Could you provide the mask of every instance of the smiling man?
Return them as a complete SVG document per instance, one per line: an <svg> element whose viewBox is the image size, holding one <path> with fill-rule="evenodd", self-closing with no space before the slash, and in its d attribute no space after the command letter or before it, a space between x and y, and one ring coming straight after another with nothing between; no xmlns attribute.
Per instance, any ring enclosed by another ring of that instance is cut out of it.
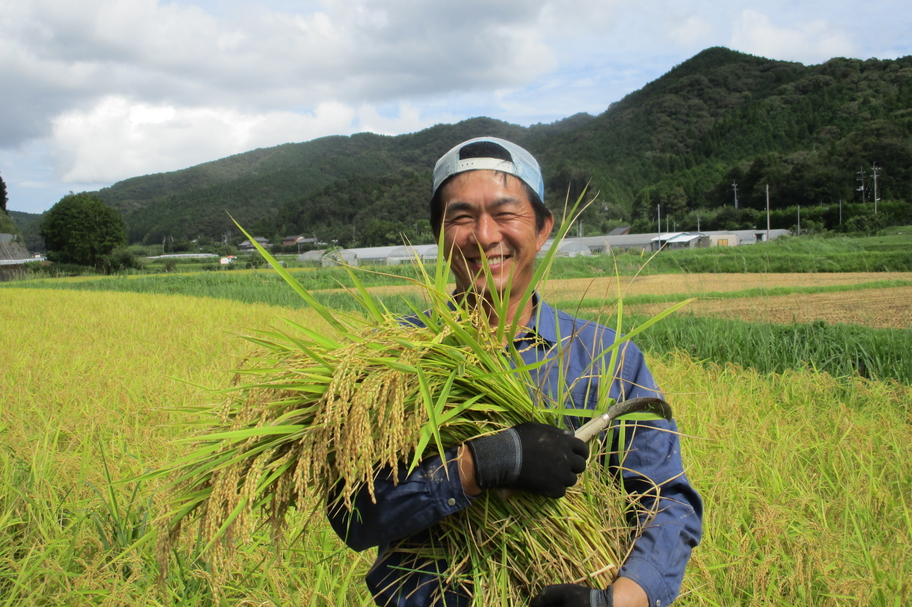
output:
<svg viewBox="0 0 912 607"><path fill-rule="evenodd" d="M434 196L431 203L431 223L437 234L443 222L443 242L441 248L456 278L457 290L470 297L490 300L492 290L502 293L510 286L511 302L509 323L517 313L521 325L531 318L532 302L528 302L523 310L514 309L530 284L533 275L535 257L549 236L553 227L553 216L543 203L543 185L537 163L528 152L506 141L502 144L492 139L472 140L453 150L439 160L434 173ZM512 154L502 145L509 145L514 149ZM488 271L483 270L486 259Z"/></svg>
<svg viewBox="0 0 912 607"><path fill-rule="evenodd" d="M486 309L492 324L516 322L521 329L514 339L524 362L534 368L533 379L543 399L561 393L559 381L571 387L572 407L592 410L597 404L602 351L616 341L614 331L556 310L537 297L523 298L534 276L535 257L549 236L555 220L544 204L544 184L538 162L525 150L509 141L485 137L464 142L446 153L436 164L430 221L442 238L440 248L455 275L457 293ZM375 480L375 501L362 491L351 514L340 509L328 514L335 531L356 551L378 545L378 557L366 580L377 605L402 607L463 606L472 605L472 589L463 576L449 576L451 564L443 558L416 557L416 547L427 547L434 536L428 531L440 520L470 506L474 498L487 489L507 489L561 499L585 469L589 450L583 442L553 426L527 422L498 433L477 438L437 456L426 458L413 472L385 470ZM591 588L557 579L529 601L532 607L662 607L671 603L679 592L686 564L701 535L702 502L684 474L674 420L634 423L623 433L617 432L605 466L641 504L631 525L637 536L614 584L608 588ZM628 342L623 348L608 393L617 401L639 397L662 396L638 349ZM495 300L508 295L507 318L496 318Z"/></svg>

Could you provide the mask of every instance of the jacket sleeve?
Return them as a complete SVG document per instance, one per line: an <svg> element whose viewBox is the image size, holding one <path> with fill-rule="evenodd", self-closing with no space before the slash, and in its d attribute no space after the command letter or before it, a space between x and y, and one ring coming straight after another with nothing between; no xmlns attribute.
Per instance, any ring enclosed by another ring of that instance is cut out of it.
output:
<svg viewBox="0 0 912 607"><path fill-rule="evenodd" d="M609 464L619 471L623 489L637 499L633 548L621 568L620 575L634 580L647 592L650 607L661 607L670 604L678 595L688 560L701 539L703 506L699 495L689 482L684 472L676 422L663 420L626 422L623 429L615 425L615 444ZM656 395L659 390L637 351L624 373L634 387L626 397Z"/></svg>
<svg viewBox="0 0 912 607"><path fill-rule="evenodd" d="M375 502L364 487L358 492L351 513L341 505L328 507L328 517L331 525L339 537L351 548L358 551L408 537L429 527L443 518L467 507L472 500L463 492L456 460L456 448L444 451L445 459L442 463L440 456L427 457L408 475L406 465L399 466L399 482L394 482L394 472L389 468L383 468L374 480Z"/></svg>

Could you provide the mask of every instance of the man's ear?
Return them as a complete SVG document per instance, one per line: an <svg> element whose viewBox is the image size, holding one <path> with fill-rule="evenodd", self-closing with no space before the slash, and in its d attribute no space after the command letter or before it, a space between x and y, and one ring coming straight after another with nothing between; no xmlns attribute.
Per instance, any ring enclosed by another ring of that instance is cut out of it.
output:
<svg viewBox="0 0 912 607"><path fill-rule="evenodd" d="M540 251L550 236L554 225L554 219L553 214L548 214L541 229L538 234L538 248Z"/></svg>

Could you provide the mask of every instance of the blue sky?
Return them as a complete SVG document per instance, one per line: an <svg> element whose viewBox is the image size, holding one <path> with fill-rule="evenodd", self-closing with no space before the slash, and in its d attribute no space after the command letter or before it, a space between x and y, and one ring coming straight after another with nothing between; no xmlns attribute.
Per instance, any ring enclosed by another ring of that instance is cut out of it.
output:
<svg viewBox="0 0 912 607"><path fill-rule="evenodd" d="M482 115L524 125L551 122L578 112L597 113L709 46L722 46L769 58L816 64L836 56L889 59L912 54L912 13L904 2L876 0L861 4L836 0L795 3L776 0L742 2L646 0L631 3L608 0L462 0L458 3L423 0L376 1L340 0L297 2L278 0L215 1L97 0L0 0L0 174L6 182L12 211L43 212L70 191L94 190L133 176L175 170L252 149L362 131L396 135Z"/></svg>

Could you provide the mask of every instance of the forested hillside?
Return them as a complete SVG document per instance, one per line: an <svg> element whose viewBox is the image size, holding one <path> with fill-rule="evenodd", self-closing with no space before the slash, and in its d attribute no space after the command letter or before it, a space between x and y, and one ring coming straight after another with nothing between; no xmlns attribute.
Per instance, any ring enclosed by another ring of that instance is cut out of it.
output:
<svg viewBox="0 0 912 607"><path fill-rule="evenodd" d="M543 162L549 206L560 209L569 190L572 198L588 181L600 197L583 218L586 233L598 233L625 222L647 231L655 228L656 207L680 229L726 229L757 224L759 211L766 206L766 185L780 227L791 227L792 209L801 204L803 218L831 228L837 225L836 205L844 201L844 220L863 215L874 196L873 174L877 174L877 197L883 201L912 201L912 56L893 61L836 59L814 66L770 60L712 47L594 117L583 113L549 125L518 126L482 117L396 137L363 134L327 138L254 151L171 173L132 178L98 192L108 204L123 212L131 242L159 242L167 234L176 238L219 237L232 228L227 213L266 237L303 233L346 246L401 242L401 233L418 242L431 238L425 221L431 169L436 158L459 141L478 135L503 136L527 147ZM884 203L881 221L910 221L907 204ZM739 209L734 207L735 185Z"/></svg>

